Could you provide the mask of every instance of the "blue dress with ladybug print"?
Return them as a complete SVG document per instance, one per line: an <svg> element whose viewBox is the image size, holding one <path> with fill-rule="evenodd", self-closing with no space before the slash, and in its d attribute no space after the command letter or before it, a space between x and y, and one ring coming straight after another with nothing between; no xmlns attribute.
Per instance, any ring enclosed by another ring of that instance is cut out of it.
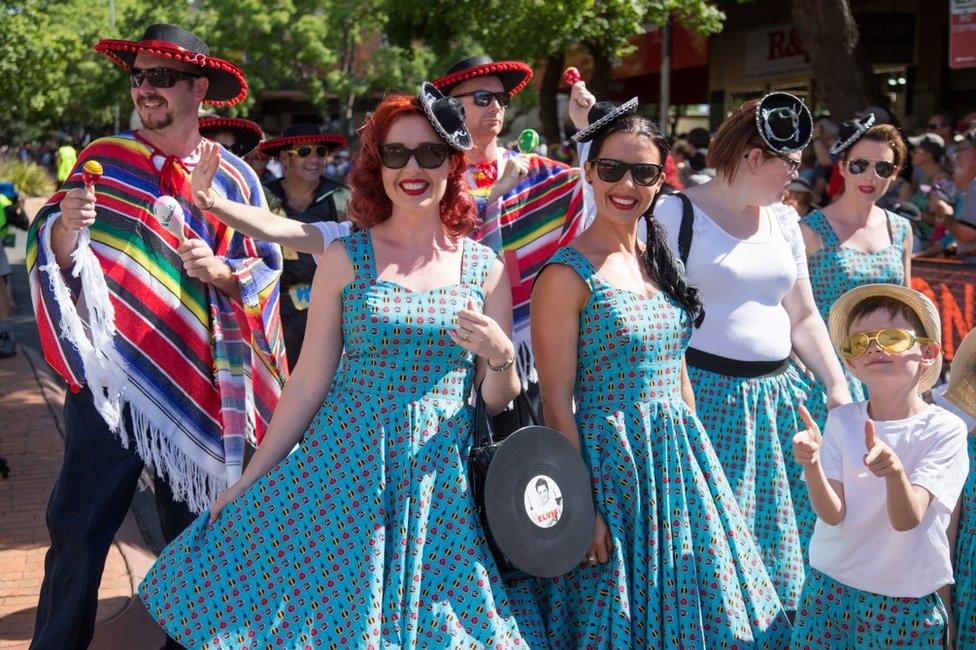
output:
<svg viewBox="0 0 976 650"><path fill-rule="evenodd" d="M547 646L528 586L508 587L499 576L485 541L468 487L467 464L474 416L468 401L474 378L473 356L451 341L447 333L456 326L456 313L471 301L483 306L483 284L496 255L489 249L465 238L460 283L418 292L378 278L368 229L342 239L357 276L342 292L344 355L328 395L296 450L224 509L211 527L205 513L164 551L140 587L140 595L155 620L176 640L192 648L541 648Z"/></svg>
<svg viewBox="0 0 976 650"><path fill-rule="evenodd" d="M577 249L565 246L549 262L572 267L592 292L579 317L577 369L575 382L576 418L583 458L590 469L595 506L605 520L613 543L607 564L583 565L562 577L539 583L540 602L552 648L616 649L621 648L785 648L789 644L791 626L710 441L694 412L686 405L681 394L682 361L693 329L687 312L663 290L649 297L609 285Z"/></svg>

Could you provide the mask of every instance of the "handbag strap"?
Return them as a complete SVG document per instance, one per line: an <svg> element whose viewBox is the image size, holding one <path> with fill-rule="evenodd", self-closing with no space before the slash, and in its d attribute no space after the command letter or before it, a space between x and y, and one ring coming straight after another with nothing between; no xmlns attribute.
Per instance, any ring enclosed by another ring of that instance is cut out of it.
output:
<svg viewBox="0 0 976 650"><path fill-rule="evenodd" d="M482 394L482 385L479 385L476 394L475 404L474 441L474 446L486 446L496 443L494 428ZM518 419L520 427L539 425L539 418L531 404L524 389L522 388L514 400L514 406Z"/></svg>

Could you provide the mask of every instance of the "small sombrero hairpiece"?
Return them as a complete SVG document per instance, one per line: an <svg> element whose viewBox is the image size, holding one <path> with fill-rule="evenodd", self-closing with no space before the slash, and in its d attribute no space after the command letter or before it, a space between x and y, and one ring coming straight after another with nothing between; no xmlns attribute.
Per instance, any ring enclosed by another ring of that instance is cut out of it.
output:
<svg viewBox="0 0 976 650"><path fill-rule="evenodd" d="M844 122L840 127L838 140L832 145L829 151L830 155L839 155L854 145L876 122L876 116L872 113L868 113L862 117Z"/></svg>
<svg viewBox="0 0 976 650"><path fill-rule="evenodd" d="M463 103L454 97L446 97L431 82L424 82L421 87L418 98L428 119L435 130L446 143L455 149L463 151L470 150L473 144L470 134L465 124L465 113Z"/></svg>
<svg viewBox="0 0 976 650"><path fill-rule="evenodd" d="M791 94L783 92L772 92L762 98L756 108L756 125L761 138L771 150L781 154L786 154L802 150L811 141L813 121L809 110L800 99Z"/></svg>
<svg viewBox="0 0 976 650"><path fill-rule="evenodd" d="M620 105L607 101L598 102L591 107L588 114L589 125L575 134L571 138L578 143L587 142L592 140L606 127L618 119L636 113L638 105L638 98L634 97Z"/></svg>

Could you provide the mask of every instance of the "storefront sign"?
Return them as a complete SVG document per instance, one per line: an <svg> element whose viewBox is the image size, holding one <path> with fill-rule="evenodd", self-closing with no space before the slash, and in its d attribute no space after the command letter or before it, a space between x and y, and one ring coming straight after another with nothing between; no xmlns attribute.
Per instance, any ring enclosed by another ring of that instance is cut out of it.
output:
<svg viewBox="0 0 976 650"><path fill-rule="evenodd" d="M745 80L750 81L763 81L811 76L813 71L801 39L795 26L787 24L746 32L746 43Z"/></svg>
<svg viewBox="0 0 976 650"><path fill-rule="evenodd" d="M950 11L949 64L950 68L967 68L976 66L976 0L953 0Z"/></svg>
<svg viewBox="0 0 976 650"><path fill-rule="evenodd" d="M914 259L912 263L912 287L928 296L938 306L943 332L943 347L946 359L951 360L955 351L962 339L974 326L974 316L976 289L976 266L955 262Z"/></svg>

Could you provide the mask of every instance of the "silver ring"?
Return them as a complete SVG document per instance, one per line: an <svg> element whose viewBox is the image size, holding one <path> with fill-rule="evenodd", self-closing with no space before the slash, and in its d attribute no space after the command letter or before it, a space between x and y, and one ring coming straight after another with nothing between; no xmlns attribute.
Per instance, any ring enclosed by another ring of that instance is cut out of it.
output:
<svg viewBox="0 0 976 650"><path fill-rule="evenodd" d="M464 334L463 339L466 343L470 340L471 332L467 330L464 330Z"/></svg>
<svg viewBox="0 0 976 650"><path fill-rule="evenodd" d="M597 559L597 555L595 554L590 554L587 559L591 563L596 563Z"/></svg>

